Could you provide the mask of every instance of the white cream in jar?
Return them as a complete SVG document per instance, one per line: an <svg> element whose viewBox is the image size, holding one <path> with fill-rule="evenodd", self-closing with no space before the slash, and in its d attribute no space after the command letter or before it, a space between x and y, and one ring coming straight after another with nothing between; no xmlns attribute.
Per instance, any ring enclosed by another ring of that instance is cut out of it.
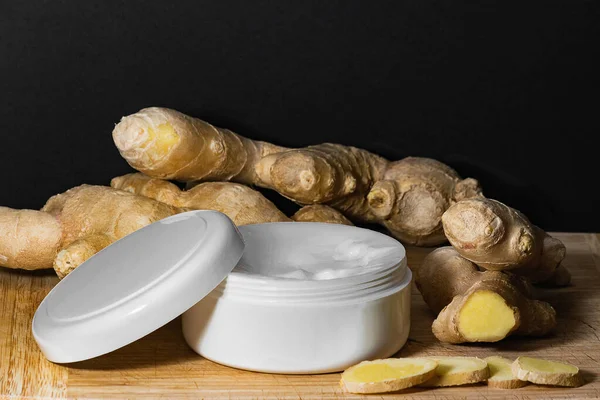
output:
<svg viewBox="0 0 600 400"><path fill-rule="evenodd" d="M253 259L251 264L248 256L240 262L233 272L242 274L259 275L275 278L306 280L323 280L336 279L368 273L389 265L398 257L398 248L381 242L378 236L360 239L321 238L312 236L299 239L302 241L298 246L282 248L286 253L278 257L271 255L261 255L260 260ZM271 249L271 251L283 251L280 249Z"/></svg>
<svg viewBox="0 0 600 400"><path fill-rule="evenodd" d="M213 361L237 368L274 373L318 373L340 371L360 361L391 356L405 344L410 326L410 288L411 274L406 265L405 251L401 244L389 236L370 230L341 225L314 223L272 223L239 227L245 243L244 253L238 265L216 289L183 315L184 338L196 352Z"/></svg>

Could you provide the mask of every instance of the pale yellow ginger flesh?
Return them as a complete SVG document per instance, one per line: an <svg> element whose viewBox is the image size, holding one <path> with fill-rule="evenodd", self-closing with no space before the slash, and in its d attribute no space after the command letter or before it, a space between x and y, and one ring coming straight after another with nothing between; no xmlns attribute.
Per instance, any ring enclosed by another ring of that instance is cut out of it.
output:
<svg viewBox="0 0 600 400"><path fill-rule="evenodd" d="M416 265L412 268L416 285L428 306L438 315L432 326L433 333L440 341L451 343L478 342L496 342L512 334L539 336L549 333L556 325L556 313L550 304L532 299L532 288L525 278L501 271L479 271L475 264L461 256L453 247L447 246L435 250L428 255L420 265Z"/></svg>
<svg viewBox="0 0 600 400"><path fill-rule="evenodd" d="M577 387L583 385L584 381L578 367L570 364L529 357L519 357L512 363L512 373L519 379L537 384L571 387Z"/></svg>
<svg viewBox="0 0 600 400"><path fill-rule="evenodd" d="M500 295L492 291L486 290L482 290L472 293L462 307L458 314L458 329L461 335L469 342L486 341L493 341L500 340L507 336L514 328L517 322L515 318L515 312Z"/></svg>
<svg viewBox="0 0 600 400"><path fill-rule="evenodd" d="M488 387L503 389L515 389L527 385L527 382L519 379L512 374L511 366L513 361L499 356L493 356L483 359L488 363L488 367L490 371L490 376L487 381Z"/></svg>
<svg viewBox="0 0 600 400"><path fill-rule="evenodd" d="M435 376L421 385L427 387L433 387L454 386L481 382L487 380L490 374L488 367L487 362L481 359L474 357L428 357L439 364L435 370Z"/></svg>
<svg viewBox="0 0 600 400"><path fill-rule="evenodd" d="M565 267L561 265L566 253L565 247L559 240L552 237L533 224L520 212L496 200L480 197L460 201L449 207L442 216L443 227L447 238L460 255L484 269L500 271L507 270L526 277L534 283L542 283L561 287L570 283L570 276Z"/></svg>
<svg viewBox="0 0 600 400"><path fill-rule="evenodd" d="M346 370L342 375L340 384L345 391L353 393L382 393L400 390L417 385L430 379L434 376L437 365L436 361L426 358L400 358L398 359L390 359L370 361L365 361Z"/></svg>
<svg viewBox="0 0 600 400"><path fill-rule="evenodd" d="M364 394L392 392L417 385L424 387L439 387L463 385L484 382L492 389L517 389L525 386L530 382L538 384L571 387L580 386L585 383L577 366L564 363L528 357L519 357L514 362L501 356L491 356L484 359L472 357L432 356L430 357L388 359L362 362L346 370L342 375L340 385L347 392Z"/></svg>
<svg viewBox="0 0 600 400"><path fill-rule="evenodd" d="M155 128L149 127L148 130L148 141L144 147L147 147L152 150L148 152L148 156L154 161L158 161L165 157L174 146L179 142L180 138L177 134L172 126L168 123L162 123Z"/></svg>
<svg viewBox="0 0 600 400"><path fill-rule="evenodd" d="M461 179L457 172L443 163L431 159L410 157L397 161L390 161L365 150L343 145L326 143L295 149L285 148L265 142L249 139L227 130L167 108L151 107L122 118L113 131L113 139L121 154L132 167L154 178L173 179L180 181L230 181L269 188L302 205L323 204L333 207L353 221L383 224L397 238L408 243L420 245L435 245L445 242L441 221L443 212L457 201L482 195L478 183L472 179Z"/></svg>

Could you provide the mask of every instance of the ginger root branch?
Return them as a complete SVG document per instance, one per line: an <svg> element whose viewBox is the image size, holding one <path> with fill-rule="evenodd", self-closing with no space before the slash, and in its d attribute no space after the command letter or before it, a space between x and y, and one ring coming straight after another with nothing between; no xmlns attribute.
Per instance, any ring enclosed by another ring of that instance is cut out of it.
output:
<svg viewBox="0 0 600 400"><path fill-rule="evenodd" d="M454 202L482 194L477 181L470 179L462 180L453 169L435 160L410 157L399 161L391 162L368 151L348 146L326 143L298 149L289 149L249 139L170 109L153 107L125 117L116 126L113 132L113 139L121 154L131 166L151 177L184 181L204 181L225 180L272 189L301 205L322 204L334 207L352 221L383 224L394 236L407 243L422 245L435 245L445 242L441 221L442 214Z"/></svg>
<svg viewBox="0 0 600 400"><path fill-rule="evenodd" d="M440 341L451 343L476 342L493 342L501 340L507 336L513 334L538 336L546 334L556 326L556 315L554 309L547 303L532 299L532 290L529 284L524 278L508 273L497 271L479 271L476 265L462 257L454 248L448 246L436 249L426 257L421 266L414 268L415 282L425 301L432 310L439 314L433 324L432 331Z"/></svg>
<svg viewBox="0 0 600 400"><path fill-rule="evenodd" d="M445 233L449 241L463 257L488 270L509 270L514 273L527 277L534 283L565 285L570 282L570 276L561 263L566 253L564 245L557 239L553 238L532 223L520 212L495 200L484 198L474 198L457 202L444 213L442 220Z"/></svg>

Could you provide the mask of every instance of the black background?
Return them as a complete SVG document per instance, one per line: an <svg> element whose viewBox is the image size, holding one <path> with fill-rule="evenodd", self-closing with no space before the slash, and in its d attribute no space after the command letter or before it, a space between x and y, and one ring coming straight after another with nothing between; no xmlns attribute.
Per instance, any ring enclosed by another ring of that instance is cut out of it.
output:
<svg viewBox="0 0 600 400"><path fill-rule="evenodd" d="M111 130L120 117L148 106L169 106L250 137L292 147L328 141L363 147L394 160L409 155L434 157L481 181L487 196L496 198L526 213L532 221L549 230L600 231L597 142L599 132L598 69L600 12L597 1L530 2L465 4L453 1L213 1L150 2L50 1L0 1L0 117L2 176L0 204L17 208L40 208L49 196L82 183L107 184L112 177L130 171L112 143Z"/></svg>

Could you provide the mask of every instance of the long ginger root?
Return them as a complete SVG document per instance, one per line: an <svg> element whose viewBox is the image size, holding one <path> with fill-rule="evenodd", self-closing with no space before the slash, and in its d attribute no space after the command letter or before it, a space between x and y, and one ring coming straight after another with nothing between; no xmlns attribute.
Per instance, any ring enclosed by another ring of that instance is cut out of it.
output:
<svg viewBox="0 0 600 400"><path fill-rule="evenodd" d="M244 225L258 223L291 221L288 217L284 214L271 202L258 192L244 185L225 182L206 182L193 187L187 191L183 191L170 182L159 179L151 178L140 173L133 173L111 179L111 187L147 197L176 207L192 209L203 209L219 211L230 217L236 225Z"/></svg>
<svg viewBox="0 0 600 400"><path fill-rule="evenodd" d="M497 271L479 271L476 265L463 257L451 246L436 249L427 256L421 266L413 268L416 285L428 306L435 312L439 314L433 324L432 329L435 336L441 341L451 343L476 342L493 342L498 341L512 334L537 336L546 334L556 326L556 317L554 309L547 303L533 299L530 285L524 278L508 273Z"/></svg>
<svg viewBox="0 0 600 400"><path fill-rule="evenodd" d="M111 187L154 199L176 207L192 209L208 209L222 212L231 218L236 225L242 225L272 222L288 222L292 220L302 222L320 222L344 224L352 224L341 213L331 207L323 206L306 206L301 209L290 219L284 214L271 202L259 192L245 185L228 182L207 182L198 184L184 191L172 183L161 179L152 178L140 173L133 173L111 179Z"/></svg>
<svg viewBox="0 0 600 400"><path fill-rule="evenodd" d="M170 109L153 107L123 118L113 130L113 139L122 156L136 169L152 177L185 181L205 181L226 180L273 189L300 204L325 204L337 209L354 221L384 224L394 236L407 243L423 245L435 245L445 241L441 220L442 213L456 201L480 195L479 183L472 179L462 180L454 170L434 159L410 158L393 162L364 150L335 144L324 144L298 149L289 149L258 141L251 140Z"/></svg>
<svg viewBox="0 0 600 400"><path fill-rule="evenodd" d="M237 226L258 223L292 221L273 204L258 192L244 185L227 182L209 182L198 185L186 191L182 191L174 184L137 173L114 178L111 187L82 185L50 198L41 211L27 210L15 210L0 206L0 266L24 269L39 269L54 268L61 279L97 252L119 239L148 224L189 209L206 209L220 211L229 216ZM309 221L351 224L337 211L324 205L315 210L308 209L293 218L299 221Z"/></svg>
<svg viewBox="0 0 600 400"><path fill-rule="evenodd" d="M50 198L41 211L25 210L16 210L0 207L0 266L25 269L39 269L54 268L59 276L63 277L87 258L107 245L144 226L182 211L181 209L150 199L107 187L82 185Z"/></svg>
<svg viewBox="0 0 600 400"><path fill-rule="evenodd" d="M561 264L566 252L565 246L557 239L553 238L532 223L520 212L497 201L485 198L474 198L461 201L450 207L444 214L442 218L444 231L449 241L463 257L488 270L507 270L526 277L534 283L545 283L560 286L570 283L570 274Z"/></svg>

